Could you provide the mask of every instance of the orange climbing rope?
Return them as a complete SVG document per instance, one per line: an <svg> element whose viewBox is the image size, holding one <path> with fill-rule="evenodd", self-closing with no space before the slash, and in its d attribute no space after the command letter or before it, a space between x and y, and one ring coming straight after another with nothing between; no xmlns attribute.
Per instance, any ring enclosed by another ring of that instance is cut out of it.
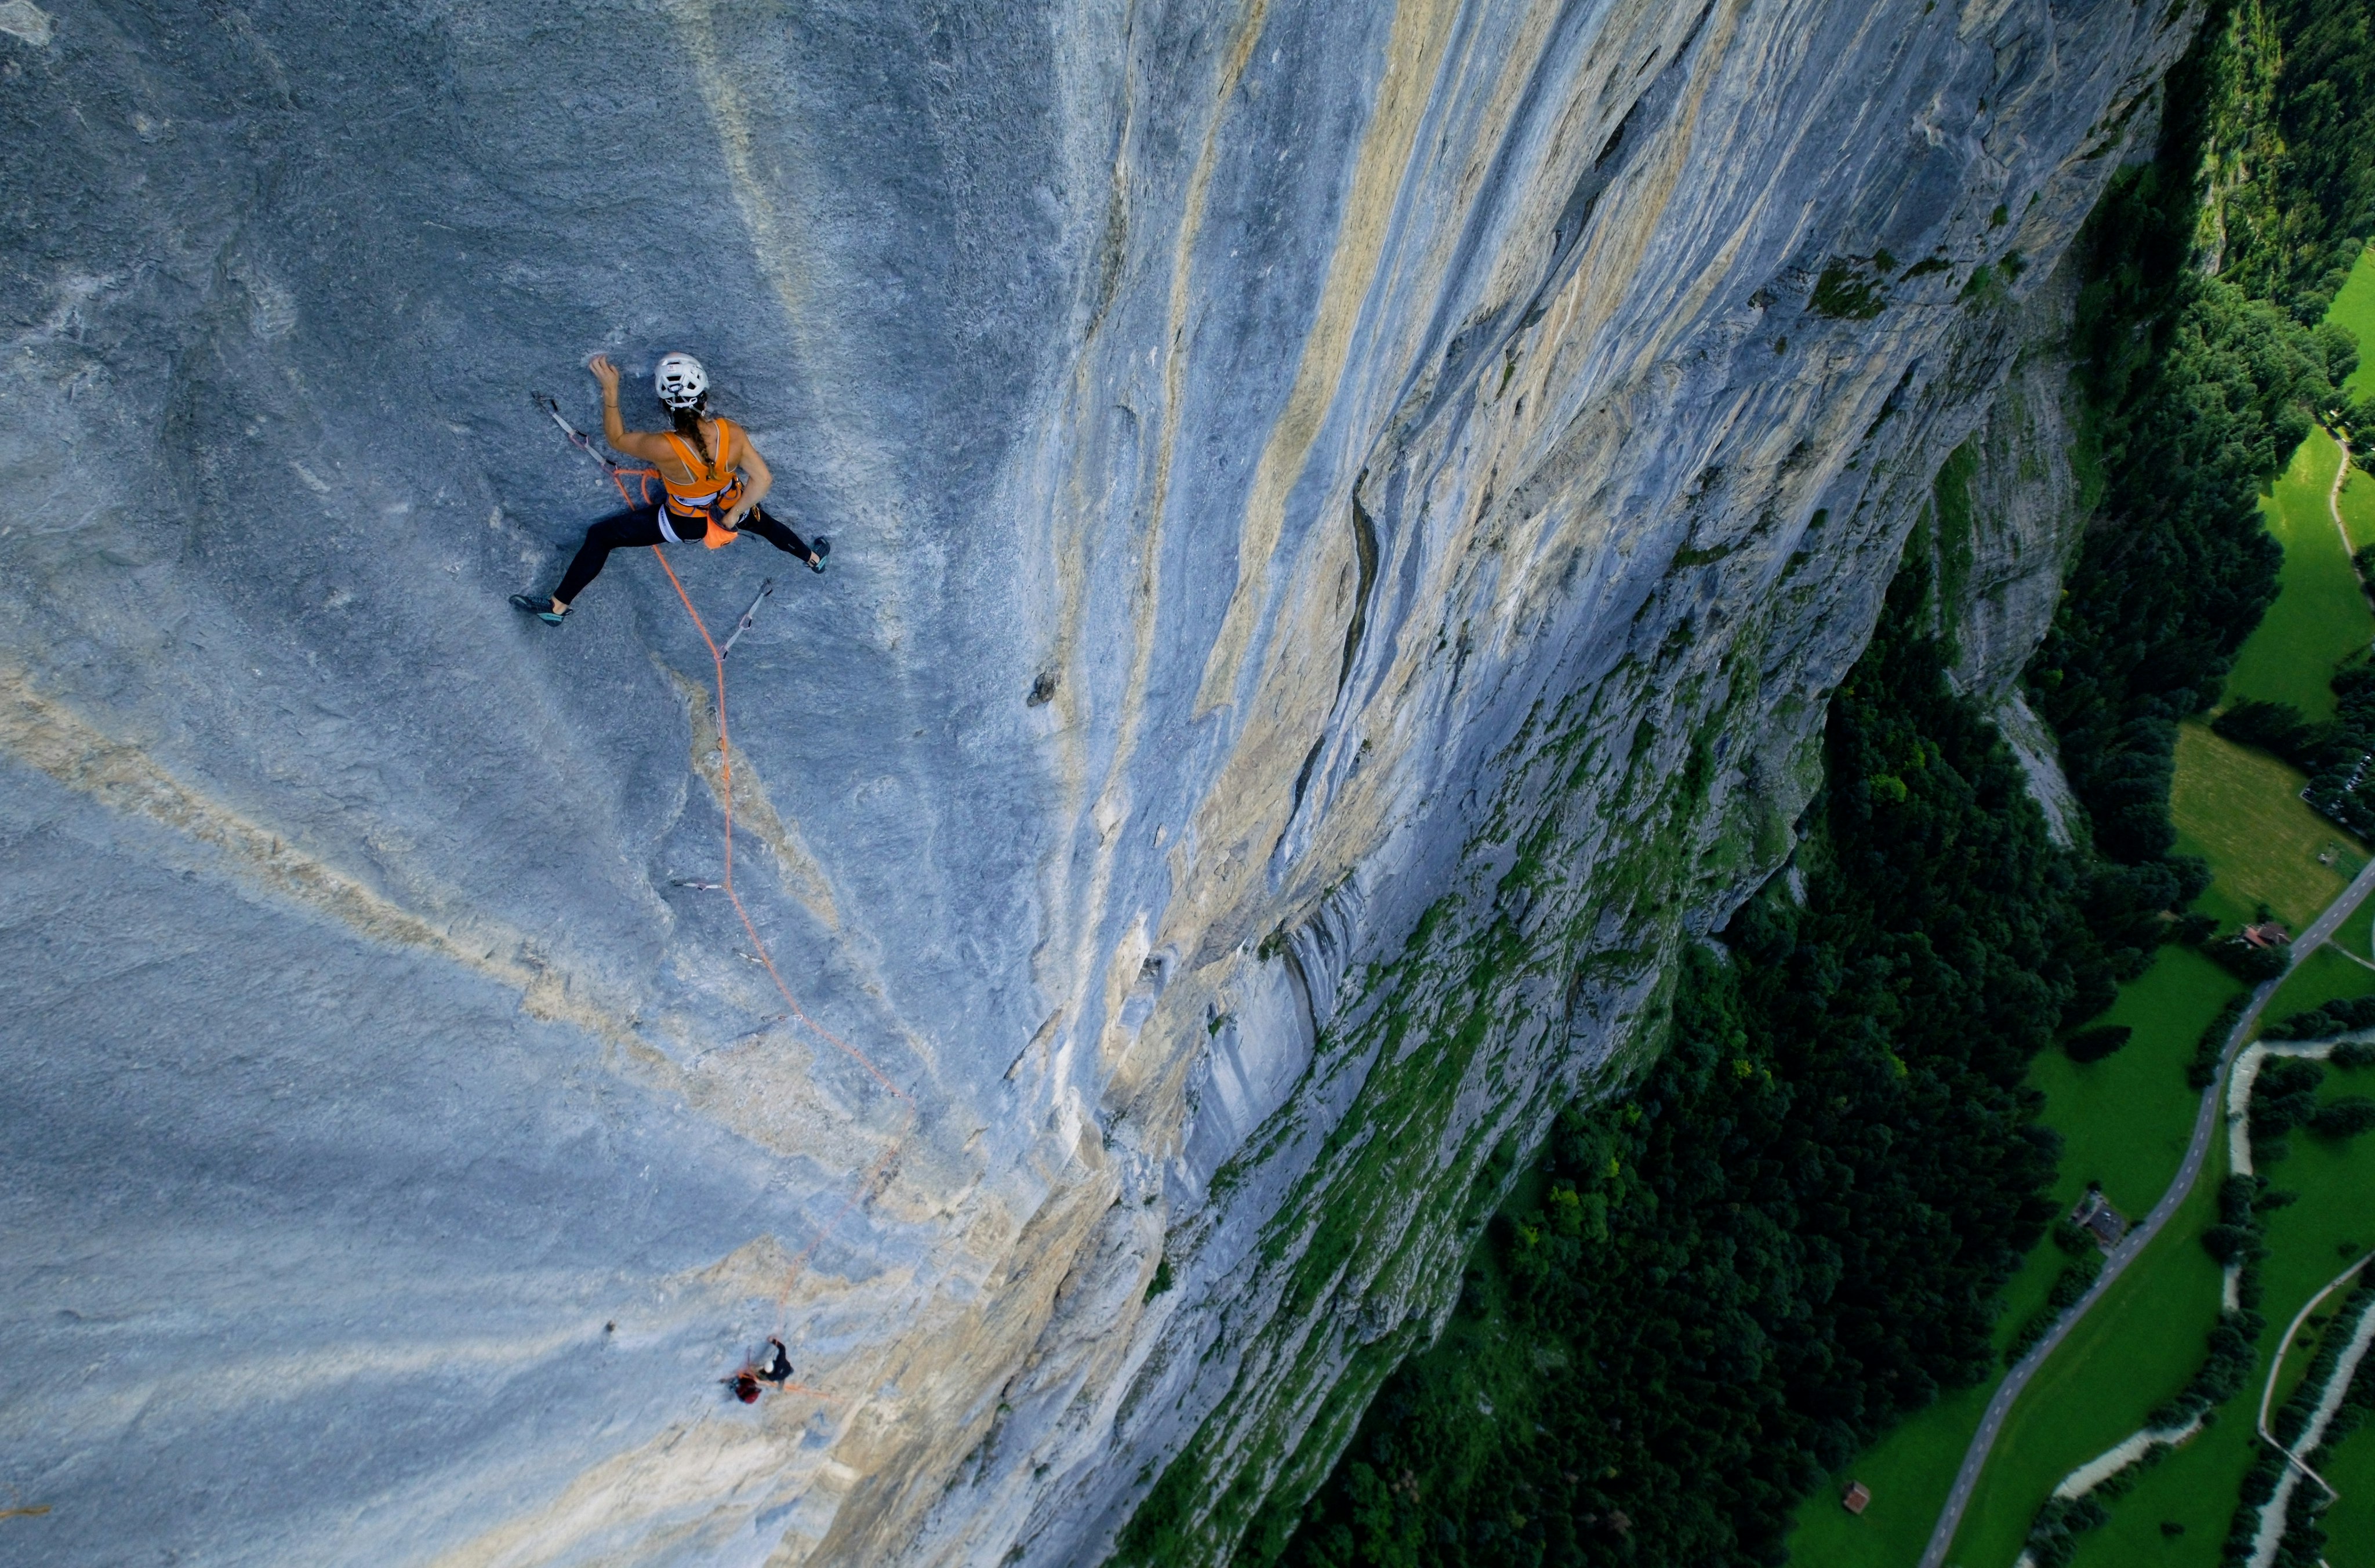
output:
<svg viewBox="0 0 2375 1568"><path fill-rule="evenodd" d="M650 546L712 656L716 695L724 828L723 890L727 891L761 961L793 1016L847 1055L903 1105L904 1121L900 1130L840 1210L795 1259L778 1298L779 1314L787 1303L791 1291L810 1258L844 1219L873 1196L918 1116L914 1100L865 1055L808 1015L782 977L735 887L733 784L724 655L689 595L658 546Z"/></svg>
<svg viewBox="0 0 2375 1568"><path fill-rule="evenodd" d="M904 1108L901 1128L837 1212L793 1260L775 1303L779 1319L787 1308L791 1291L815 1253L848 1216L875 1197L919 1115L914 1101L868 1057L809 1015L785 982L734 885L734 815L731 749L728 730L724 654L658 545L650 547L711 654L715 677L724 823L723 884L763 967L793 1016L863 1067ZM652 489L662 478L656 468L628 468L594 448L591 439L570 423L549 395L535 393L531 399L546 409L570 441L603 466L627 506L653 505ZM835 1397L800 1385L785 1385L789 1389L830 1399ZM637 478L640 495L629 493L626 479Z"/></svg>
<svg viewBox="0 0 2375 1568"><path fill-rule="evenodd" d="M727 656L710 632L708 622L701 619L701 611L693 607L693 596L684 591L684 584L660 550L658 544L652 544L651 554L660 564L660 570L667 573L670 587L677 589L677 598L684 602L684 613L693 619L693 630L701 633L701 641L710 653L710 668L717 678L717 775L727 817L727 871L725 875L725 894L734 902L734 913L740 914L743 926L758 954L758 959L794 1017L842 1049L841 1053L866 1068L868 1074L895 1097L907 1116L907 1122L877 1161L850 1205L843 1205L843 1217L868 1195L902 1143L915 1126L915 1099L892 1080L872 1059L809 1015L774 966L774 959L758 932L758 928L734 887L734 745L727 735ZM826 1237L832 1234L832 1226L827 1226L793 1264L793 1279L798 1279L798 1273ZM784 1292L791 1292L791 1283L786 1283Z"/></svg>

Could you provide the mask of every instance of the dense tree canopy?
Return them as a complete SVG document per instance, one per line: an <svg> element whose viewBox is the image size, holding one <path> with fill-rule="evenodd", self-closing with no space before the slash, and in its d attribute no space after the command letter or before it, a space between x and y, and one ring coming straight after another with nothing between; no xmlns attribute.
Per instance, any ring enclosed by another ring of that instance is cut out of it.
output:
<svg viewBox="0 0 2375 1568"><path fill-rule="evenodd" d="M2048 843L2015 760L1945 682L1941 649L1915 633L1920 580L1908 570L1875 643L1835 700L1828 737L1830 783L1805 854L1809 901L1799 909L1777 885L1742 912L1726 936L1730 957L1695 951L1677 988L1671 1049L1630 1099L1564 1116L1537 1184L1495 1222L1447 1339L1389 1383L1289 1553L1297 1564L1755 1563L1774 1561L1789 1513L1814 1482L1889 1423L1990 1367L1995 1292L2044 1229L2056 1146L2019 1079L2078 997L2100 998L2104 956L2086 936L2075 866Z"/></svg>
<svg viewBox="0 0 2375 1568"><path fill-rule="evenodd" d="M2375 239L2375 0L2270 0L2267 9L2275 29L2280 58L2273 106L2282 149L2266 181L2279 218L2271 236L2239 263L2239 284L2286 305L2301 322L2320 321L2367 240Z"/></svg>

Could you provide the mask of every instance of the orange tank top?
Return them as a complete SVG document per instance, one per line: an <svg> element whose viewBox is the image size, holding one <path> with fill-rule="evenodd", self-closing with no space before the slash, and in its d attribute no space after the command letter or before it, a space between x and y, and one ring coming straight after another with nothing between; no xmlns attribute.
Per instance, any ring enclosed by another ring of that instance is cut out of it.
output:
<svg viewBox="0 0 2375 1568"><path fill-rule="evenodd" d="M704 543L713 549L732 543L738 534L721 525L716 517L740 499L741 477L729 461L738 429L722 417L717 421L715 460L704 463L694 445L672 431L664 432L692 478L681 482L661 473L669 513L686 519L700 518L705 523Z"/></svg>

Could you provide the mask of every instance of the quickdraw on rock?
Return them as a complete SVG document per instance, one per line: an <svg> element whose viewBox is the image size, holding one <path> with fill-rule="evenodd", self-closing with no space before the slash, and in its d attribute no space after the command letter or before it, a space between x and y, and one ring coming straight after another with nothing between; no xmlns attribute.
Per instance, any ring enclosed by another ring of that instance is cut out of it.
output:
<svg viewBox="0 0 2375 1568"><path fill-rule="evenodd" d="M597 448L590 436L572 424L561 411L556 399L547 393L531 393L531 400L545 410L572 443L604 468L626 505L632 507L656 504L652 493L652 486L662 481L656 468L627 467ZM637 491L630 492L626 481L629 477L638 480Z"/></svg>

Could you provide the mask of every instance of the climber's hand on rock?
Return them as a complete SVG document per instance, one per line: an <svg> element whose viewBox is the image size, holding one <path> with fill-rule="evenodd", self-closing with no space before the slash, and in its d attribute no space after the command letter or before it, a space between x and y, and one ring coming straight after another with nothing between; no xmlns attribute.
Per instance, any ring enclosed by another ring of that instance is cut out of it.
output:
<svg viewBox="0 0 2375 1568"><path fill-rule="evenodd" d="M599 383L607 396L615 396L620 383L620 371L606 355L597 354L588 362L588 369Z"/></svg>

